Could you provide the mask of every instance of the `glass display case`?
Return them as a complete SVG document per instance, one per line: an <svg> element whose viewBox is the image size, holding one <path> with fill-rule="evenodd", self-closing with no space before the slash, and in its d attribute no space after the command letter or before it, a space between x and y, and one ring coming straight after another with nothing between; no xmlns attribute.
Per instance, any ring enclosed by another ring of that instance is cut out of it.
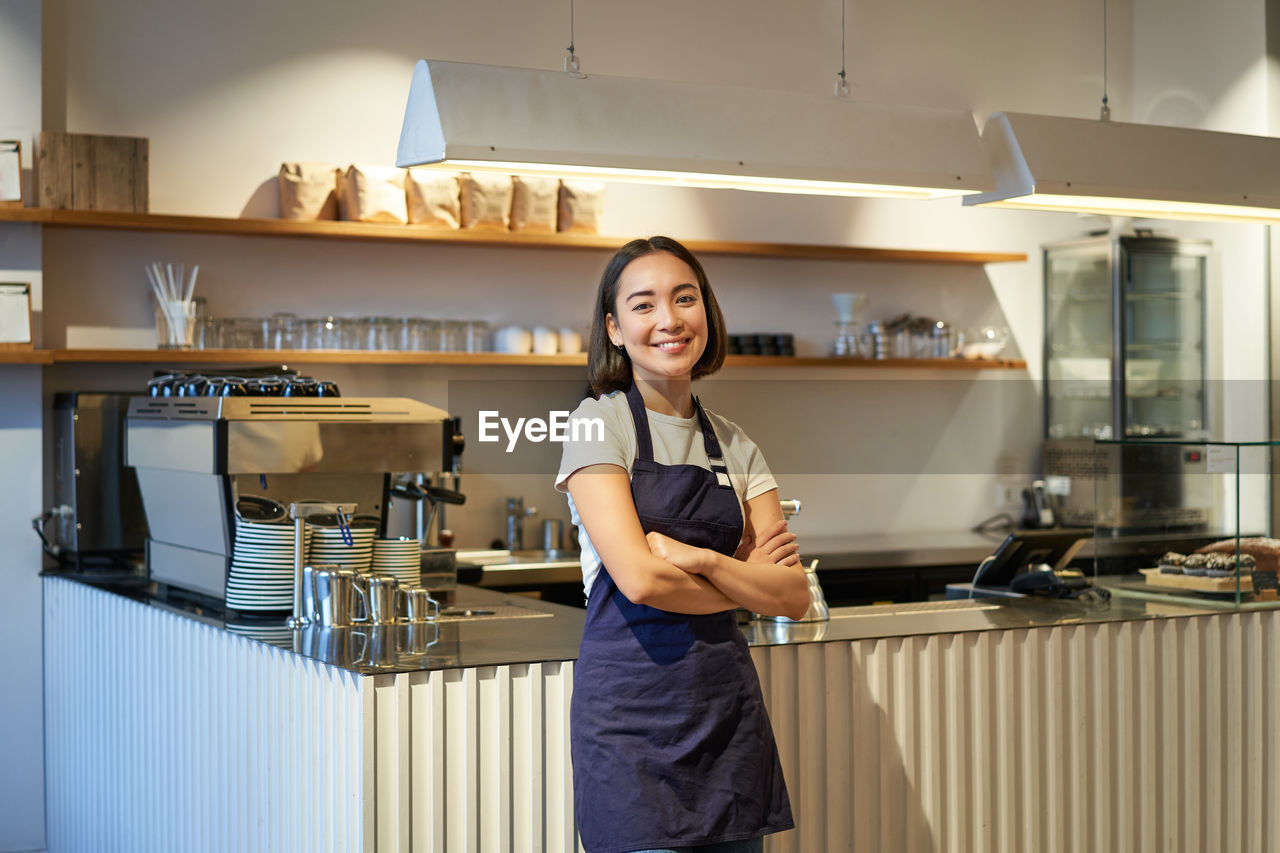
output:
<svg viewBox="0 0 1280 853"><path fill-rule="evenodd" d="M1098 476L1094 479L1095 524L1093 547L1096 579L1120 592L1240 606L1256 602L1274 607L1277 600L1277 569L1280 565L1280 540L1262 538L1263 531L1242 529L1241 517L1258 516L1241 505L1242 483L1249 479L1270 477L1272 448L1280 442L1232 442L1161 439L1099 440L1095 443ZM1160 504L1161 497L1144 493L1144 489L1162 489L1166 480L1179 480L1183 507L1203 522L1192 529L1171 515L1164 525L1151 524L1134 532L1120 523L1146 503ZM1135 448L1146 452L1148 467L1139 474L1124 471L1123 462ZM1255 489L1244 489L1244 495L1260 493Z"/></svg>
<svg viewBox="0 0 1280 853"><path fill-rule="evenodd" d="M1058 484L1060 520L1071 526L1093 525L1093 440L1144 438L1200 439L1207 437L1205 362L1205 301L1207 262L1212 245L1207 241L1144 236L1105 236L1044 246L1045 299L1044 374L1045 437L1044 466L1047 481ZM1201 527L1208 521L1182 499L1183 477L1174 473L1182 456L1165 445L1130 445L1121 453L1107 476L1120 476L1124 471L1140 477L1153 470L1169 472L1161 481L1135 482L1132 491L1145 496L1141 513L1127 512L1112 520L1121 528L1165 527L1172 523Z"/></svg>

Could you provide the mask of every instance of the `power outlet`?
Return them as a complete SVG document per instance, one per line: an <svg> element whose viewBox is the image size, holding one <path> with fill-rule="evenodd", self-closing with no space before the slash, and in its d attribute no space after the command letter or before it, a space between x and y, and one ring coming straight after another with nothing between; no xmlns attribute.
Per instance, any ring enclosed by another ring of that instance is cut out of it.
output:
<svg viewBox="0 0 1280 853"><path fill-rule="evenodd" d="M999 509L1005 509L1015 507L1021 503L1021 498L1017 487L1003 484L997 484L996 489L996 507Z"/></svg>

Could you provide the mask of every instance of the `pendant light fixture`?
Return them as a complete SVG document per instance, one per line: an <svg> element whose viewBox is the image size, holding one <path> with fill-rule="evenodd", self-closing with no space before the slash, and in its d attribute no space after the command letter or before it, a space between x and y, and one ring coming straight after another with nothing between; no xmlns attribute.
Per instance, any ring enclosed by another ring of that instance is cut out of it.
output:
<svg viewBox="0 0 1280 853"><path fill-rule="evenodd" d="M981 138L995 176L996 191L965 197L964 204L1151 218L1269 222L1280 222L1280 139L1211 131L1111 121L1106 86L1106 5L1104 1L1104 86L1099 120L998 112L987 118Z"/></svg>
<svg viewBox="0 0 1280 853"><path fill-rule="evenodd" d="M827 96L599 75L582 73L571 43L564 72L428 60L419 61L414 71L397 156L399 167L430 165L461 171L482 171L792 193L929 199L990 190L994 184L970 112L866 104Z"/></svg>

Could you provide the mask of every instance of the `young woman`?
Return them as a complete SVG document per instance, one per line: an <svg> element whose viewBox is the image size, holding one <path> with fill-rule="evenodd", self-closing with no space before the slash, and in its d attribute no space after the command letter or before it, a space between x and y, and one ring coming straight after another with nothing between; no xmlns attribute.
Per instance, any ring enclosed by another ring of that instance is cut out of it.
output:
<svg viewBox="0 0 1280 853"><path fill-rule="evenodd" d="M596 398L583 401L570 420L599 419L605 430L579 429L577 440L566 443L556 488L568 492L572 521L579 526L587 612L571 707L571 740L576 812L581 840L589 853L653 850L761 851L764 835L793 827L788 798L757 676L734 613L739 605L754 612L800 618L808 607L808 590L794 535L786 530L773 477L757 448L735 424L703 409L691 392L691 382L720 368L727 348L723 318L701 265L685 247L668 237L631 241L612 258L601 279L589 345L589 376Z"/></svg>

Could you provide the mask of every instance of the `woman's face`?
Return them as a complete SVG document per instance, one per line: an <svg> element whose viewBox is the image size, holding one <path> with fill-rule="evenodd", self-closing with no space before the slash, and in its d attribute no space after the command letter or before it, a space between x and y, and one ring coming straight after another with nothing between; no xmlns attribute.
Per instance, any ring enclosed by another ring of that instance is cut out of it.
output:
<svg viewBox="0 0 1280 853"><path fill-rule="evenodd" d="M690 376L707 345L708 333L705 307L695 274L688 264L671 254L659 251L638 258L628 264L619 277L615 312L606 316L606 326L611 342L626 348L636 378L648 380L666 380Z"/></svg>

